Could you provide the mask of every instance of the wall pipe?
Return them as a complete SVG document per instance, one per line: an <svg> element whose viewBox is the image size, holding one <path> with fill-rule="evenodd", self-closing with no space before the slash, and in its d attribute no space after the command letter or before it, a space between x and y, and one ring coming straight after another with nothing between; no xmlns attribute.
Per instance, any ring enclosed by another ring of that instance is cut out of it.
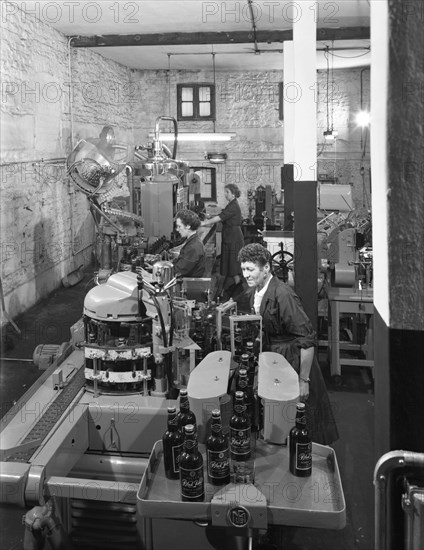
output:
<svg viewBox="0 0 424 550"><path fill-rule="evenodd" d="M401 472L408 468L415 468L421 470L424 468L424 453L419 453L399 450L389 452L380 457L375 467L373 480L375 488L375 550L392 550L392 539L390 531L390 511L394 504L390 502L390 494L388 494L388 489L394 474ZM401 506L401 501L398 505Z"/></svg>

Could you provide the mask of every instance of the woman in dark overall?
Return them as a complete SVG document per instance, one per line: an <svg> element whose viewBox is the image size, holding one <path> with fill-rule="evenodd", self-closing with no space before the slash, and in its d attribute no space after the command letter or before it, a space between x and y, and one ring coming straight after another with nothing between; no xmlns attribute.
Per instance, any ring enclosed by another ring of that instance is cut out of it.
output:
<svg viewBox="0 0 424 550"><path fill-rule="evenodd" d="M241 268L238 259L238 254L244 243L243 234L241 228L242 217L240 207L237 199L241 194L239 188L234 184L227 184L224 189L224 195L228 203L221 213L213 217L202 222L202 226L208 226L222 221L222 243L221 252L220 273L223 278L223 289L234 291L235 287L241 283Z"/></svg>
<svg viewBox="0 0 424 550"><path fill-rule="evenodd" d="M175 274L184 277L189 277L200 278L204 276L206 262L204 246L197 234L197 230L200 225L200 220L196 213L189 210L180 210L177 214L175 219L176 223L176 229L182 237L186 239L180 251L179 255L174 261Z"/></svg>
<svg viewBox="0 0 424 550"><path fill-rule="evenodd" d="M316 334L309 319L302 306L300 299L289 286L272 274L271 270L272 260L270 252L258 243L253 243L242 248L238 256L244 277L251 290L251 304L256 314L262 315L264 351L271 351L282 354L296 371L299 376L300 400L306 402L307 421L313 441L321 444L328 445L337 440L339 436L323 377L315 354Z"/></svg>

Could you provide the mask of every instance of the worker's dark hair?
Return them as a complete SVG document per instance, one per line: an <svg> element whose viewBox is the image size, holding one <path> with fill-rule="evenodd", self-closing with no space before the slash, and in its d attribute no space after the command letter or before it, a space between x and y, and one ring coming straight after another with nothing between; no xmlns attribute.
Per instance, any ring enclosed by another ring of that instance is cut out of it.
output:
<svg viewBox="0 0 424 550"><path fill-rule="evenodd" d="M197 230L200 226L201 222L198 216L195 212L185 209L181 209L183 210L178 211L174 219L180 219L185 226L189 226L191 230Z"/></svg>
<svg viewBox="0 0 424 550"><path fill-rule="evenodd" d="M240 263L247 262L252 262L256 264L261 267L264 267L267 263L272 267L272 260L271 253L264 247L258 243L252 243L244 246L239 252L238 256L238 260Z"/></svg>
<svg viewBox="0 0 424 550"><path fill-rule="evenodd" d="M230 191L236 198L240 197L241 193L237 185L233 184L228 184L223 188L230 190Z"/></svg>

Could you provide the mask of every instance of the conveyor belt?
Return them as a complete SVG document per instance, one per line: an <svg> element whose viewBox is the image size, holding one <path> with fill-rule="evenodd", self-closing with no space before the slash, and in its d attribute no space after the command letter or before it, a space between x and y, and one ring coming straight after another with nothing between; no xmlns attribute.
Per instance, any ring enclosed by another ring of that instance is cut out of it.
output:
<svg viewBox="0 0 424 550"><path fill-rule="evenodd" d="M85 383L84 368L80 368L76 373L68 384L59 392L57 396L49 405L43 414L20 444L26 448L25 450L16 452L7 457L6 461L24 462L28 462L31 457L38 448L40 443L35 444L34 447L28 447L32 441L42 442L54 427L62 415Z"/></svg>

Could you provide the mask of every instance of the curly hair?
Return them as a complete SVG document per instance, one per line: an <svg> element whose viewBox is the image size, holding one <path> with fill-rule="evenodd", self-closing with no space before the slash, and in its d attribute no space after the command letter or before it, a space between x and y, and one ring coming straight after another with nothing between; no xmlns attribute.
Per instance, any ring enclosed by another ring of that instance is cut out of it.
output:
<svg viewBox="0 0 424 550"><path fill-rule="evenodd" d="M197 230L200 226L201 222L200 219L196 213L190 210L186 209L181 209L183 210L178 211L174 219L180 219L185 226L189 226L191 230Z"/></svg>
<svg viewBox="0 0 424 550"><path fill-rule="evenodd" d="M226 184L224 188L229 190L236 198L239 198L241 194L241 193L237 185L233 184Z"/></svg>
<svg viewBox="0 0 424 550"><path fill-rule="evenodd" d="M272 263L272 259L270 251L258 243L252 243L244 246L239 252L238 256L238 260L240 263L247 262L251 262L263 267L268 263L271 267Z"/></svg>

